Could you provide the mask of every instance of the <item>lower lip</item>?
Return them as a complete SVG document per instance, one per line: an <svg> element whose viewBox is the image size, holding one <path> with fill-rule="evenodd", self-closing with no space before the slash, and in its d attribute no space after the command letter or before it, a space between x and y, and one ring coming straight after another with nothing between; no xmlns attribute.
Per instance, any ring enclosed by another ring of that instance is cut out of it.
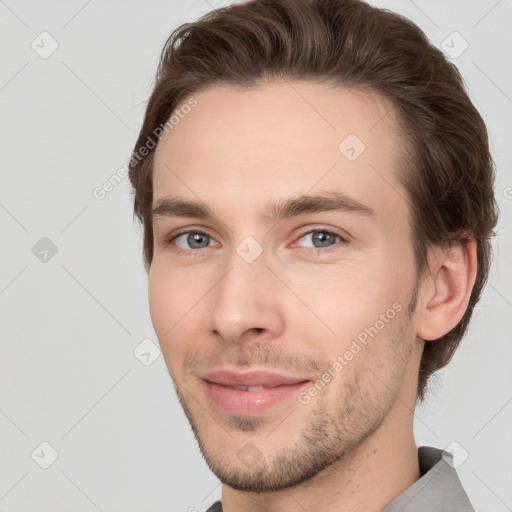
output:
<svg viewBox="0 0 512 512"><path fill-rule="evenodd" d="M225 412L230 414L249 415L263 413L277 404L294 396L303 388L309 385L309 381L302 382L295 384L285 385L253 391L245 390L240 390L207 381L204 381L208 395L219 408Z"/></svg>

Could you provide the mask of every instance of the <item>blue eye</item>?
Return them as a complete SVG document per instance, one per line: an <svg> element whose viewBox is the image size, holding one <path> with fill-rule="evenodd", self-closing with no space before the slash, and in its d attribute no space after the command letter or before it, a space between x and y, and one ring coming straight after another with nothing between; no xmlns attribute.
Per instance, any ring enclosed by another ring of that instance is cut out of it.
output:
<svg viewBox="0 0 512 512"><path fill-rule="evenodd" d="M211 237L207 234L203 232L197 231L187 231L174 236L168 242L170 243L182 237L185 237L185 243L189 245L192 249L200 249L208 247L211 240ZM186 251L191 250L186 247L183 249Z"/></svg>
<svg viewBox="0 0 512 512"><path fill-rule="evenodd" d="M312 249L321 249L326 247L330 247L336 243L335 239L339 239L341 241L347 241L338 234L330 230L326 229L318 229L314 230L311 230L303 234L299 239L299 240L308 236L309 236L313 244ZM329 249L325 249L320 252L329 252ZM316 243L322 244L318 246L314 245Z"/></svg>
<svg viewBox="0 0 512 512"><path fill-rule="evenodd" d="M199 249L205 249L212 246L219 245L207 234L198 230L189 230L177 234L164 240L164 246L167 247L173 246L173 250L178 254L183 254L196 255L200 252ZM303 248L313 250L318 253L333 252L335 248L331 248L338 240L343 243L349 242L336 232L325 227L319 227L319 228L303 232L297 240L301 240L307 236L311 237L312 246ZM182 237L188 247L182 247L175 242ZM314 244L320 244L317 246Z"/></svg>

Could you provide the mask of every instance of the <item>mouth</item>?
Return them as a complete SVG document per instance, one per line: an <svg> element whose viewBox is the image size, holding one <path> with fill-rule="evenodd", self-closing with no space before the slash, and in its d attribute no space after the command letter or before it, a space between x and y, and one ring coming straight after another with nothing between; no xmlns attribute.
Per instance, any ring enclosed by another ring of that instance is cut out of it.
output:
<svg viewBox="0 0 512 512"><path fill-rule="evenodd" d="M286 402L290 402L293 397L305 387L311 384L311 379L262 371L254 371L243 373L238 373L231 370L222 369L207 373L202 376L205 391L214 406L222 413L244 415L257 415Z"/></svg>

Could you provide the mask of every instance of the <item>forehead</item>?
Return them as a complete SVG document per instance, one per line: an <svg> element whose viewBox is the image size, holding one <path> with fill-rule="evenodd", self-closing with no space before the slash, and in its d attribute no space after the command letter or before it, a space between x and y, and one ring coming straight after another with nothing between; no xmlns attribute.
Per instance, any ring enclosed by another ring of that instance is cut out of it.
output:
<svg viewBox="0 0 512 512"><path fill-rule="evenodd" d="M153 203L165 197L180 197L216 205L219 214L223 208L236 208L238 215L251 215L252 209L258 214L269 198L277 199L328 190L338 190L386 216L391 208L407 213L406 197L396 177L402 149L400 133L391 102L379 95L312 82L286 81L267 83L251 89L237 89L231 86L215 85L193 95L197 105L174 119L180 119L158 142L154 158Z"/></svg>

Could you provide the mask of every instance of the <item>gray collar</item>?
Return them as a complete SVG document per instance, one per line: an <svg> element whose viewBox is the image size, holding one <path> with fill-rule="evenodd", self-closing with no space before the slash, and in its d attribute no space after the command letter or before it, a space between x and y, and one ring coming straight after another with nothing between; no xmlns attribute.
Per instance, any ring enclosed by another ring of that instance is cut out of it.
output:
<svg viewBox="0 0 512 512"><path fill-rule="evenodd" d="M449 510L455 510L459 512L475 512L454 468L453 457L451 453L434 447L422 446L417 449L421 476L412 486L407 489L380 512L431 512Z"/></svg>

